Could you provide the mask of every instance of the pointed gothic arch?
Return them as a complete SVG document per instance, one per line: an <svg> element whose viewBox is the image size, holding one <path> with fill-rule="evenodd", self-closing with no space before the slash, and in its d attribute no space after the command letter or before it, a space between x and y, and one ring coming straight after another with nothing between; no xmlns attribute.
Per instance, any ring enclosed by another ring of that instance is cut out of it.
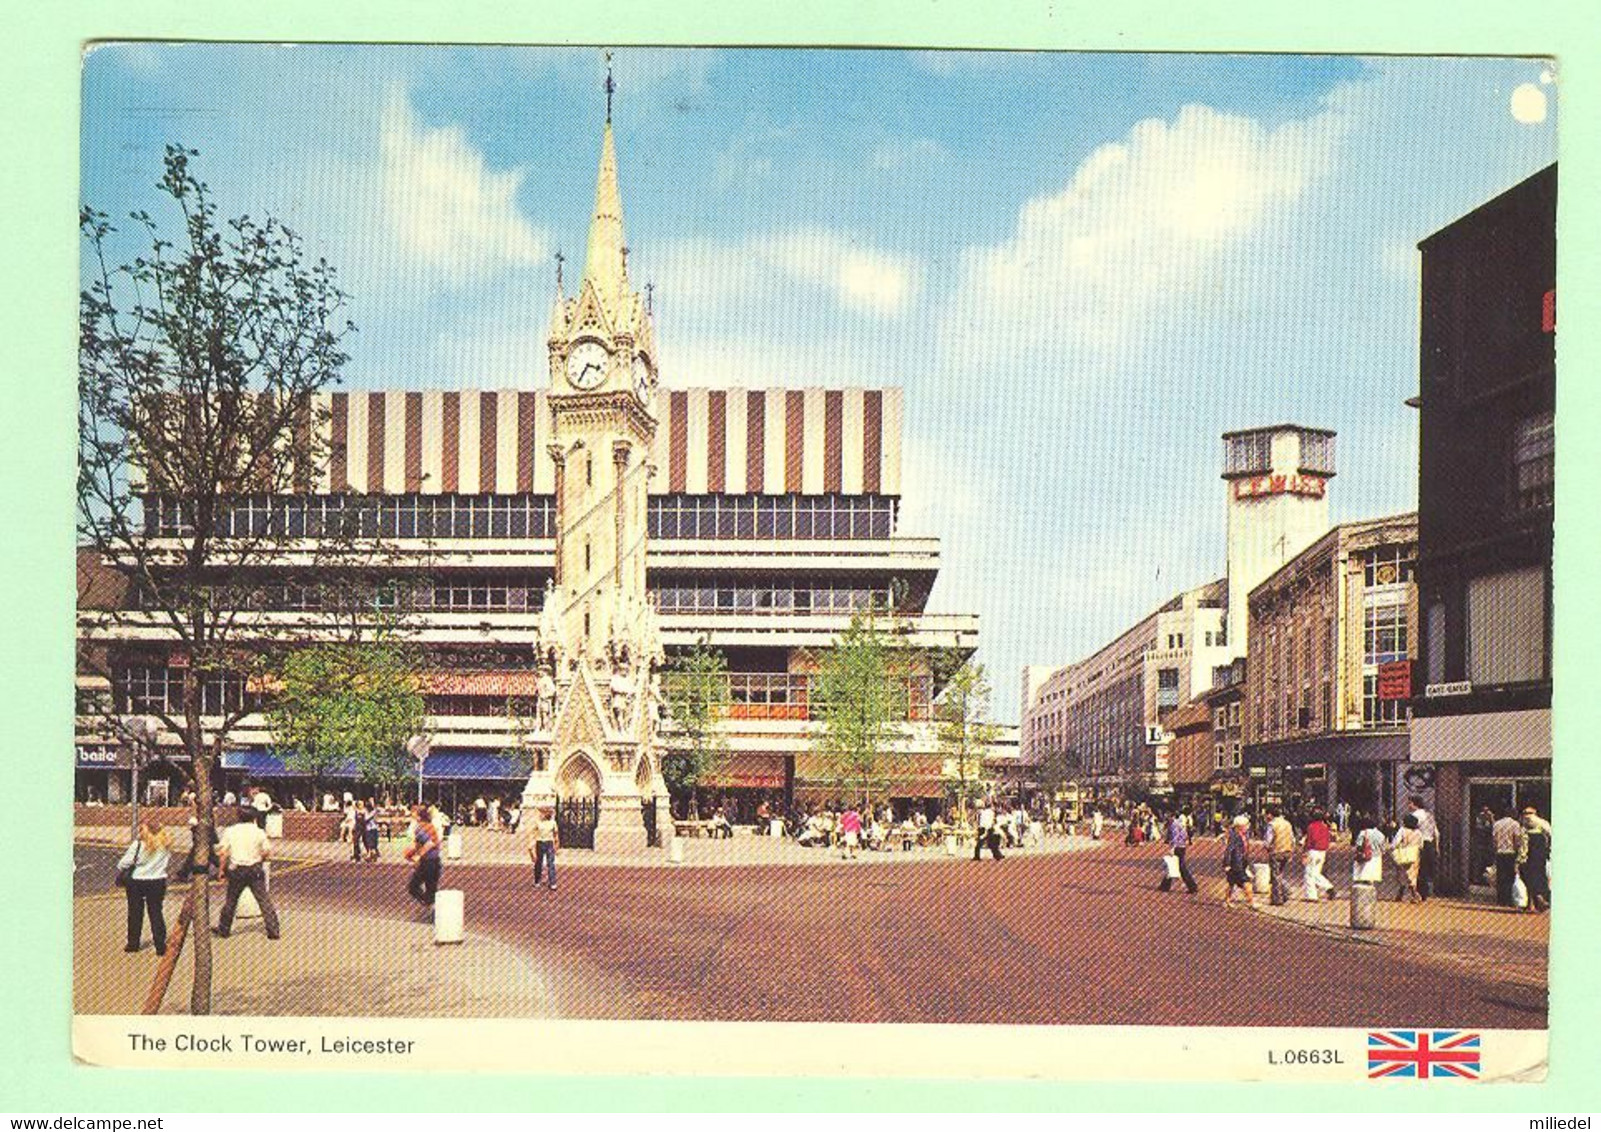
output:
<svg viewBox="0 0 1601 1132"><path fill-rule="evenodd" d="M580 798L599 798L601 794L601 775L597 766L587 753L580 750L571 754L558 770L555 779L555 791L559 799Z"/></svg>

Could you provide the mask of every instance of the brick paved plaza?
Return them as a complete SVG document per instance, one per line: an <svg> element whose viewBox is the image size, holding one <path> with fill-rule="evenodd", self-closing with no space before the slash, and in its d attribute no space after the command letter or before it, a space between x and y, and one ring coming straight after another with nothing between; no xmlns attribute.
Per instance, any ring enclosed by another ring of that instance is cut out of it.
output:
<svg viewBox="0 0 1601 1132"><path fill-rule="evenodd" d="M564 852L559 890L535 889L518 840L469 830L464 860L446 862L443 884L466 892L468 939L461 947L435 947L426 917L405 896L406 867L393 859L365 866L340 859L339 846L285 843L274 883L285 939L271 945L253 920L216 945L217 1009L220 1013L1192 1025L1463 1025L1516 1028L1544 1027L1547 919L1458 902L1382 906L1377 931L1351 932L1344 901L1253 911L1221 908L1216 843L1202 842L1194 853L1201 894L1159 893L1157 849L1057 838L998 862L948 858L936 849L844 860L742 834L731 842L691 842L682 866L658 854L626 862ZM156 964L149 948L131 956L120 951L122 902L110 889L109 850L81 838L75 907L75 1003L81 1013L135 1011ZM165 1002L174 1011L187 1002L187 955ZM182 897L169 893L169 919Z"/></svg>

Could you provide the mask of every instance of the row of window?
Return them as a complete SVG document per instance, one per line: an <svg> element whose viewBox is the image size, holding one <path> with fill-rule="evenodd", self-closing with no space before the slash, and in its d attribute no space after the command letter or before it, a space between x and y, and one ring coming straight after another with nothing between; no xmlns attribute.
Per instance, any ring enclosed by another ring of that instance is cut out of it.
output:
<svg viewBox="0 0 1601 1132"><path fill-rule="evenodd" d="M892 536L897 518L898 498L879 495L791 495L779 496L678 495L652 496L647 503L649 537L664 539L884 539Z"/></svg>
<svg viewBox="0 0 1601 1132"><path fill-rule="evenodd" d="M117 713L135 715L158 713L179 714L183 712L182 691L184 672L182 668L150 664L134 664L121 667L113 679L113 703ZM212 716L259 710L262 700L258 693L247 692L244 678L234 674L213 673L205 675L200 682L201 714Z"/></svg>
<svg viewBox="0 0 1601 1132"><path fill-rule="evenodd" d="M247 495L220 502L216 529L219 537L460 539L479 538L554 538L554 496L541 494L412 494ZM646 519L651 537L669 539L884 539L893 535L898 509L897 497L874 495L674 495L651 496ZM193 530L192 504L154 495L145 499L145 533L152 537L187 537Z"/></svg>
<svg viewBox="0 0 1601 1132"><path fill-rule="evenodd" d="M659 612L666 614L704 613L843 613L889 609L893 601L889 586L771 582L715 582L699 578L653 588Z"/></svg>

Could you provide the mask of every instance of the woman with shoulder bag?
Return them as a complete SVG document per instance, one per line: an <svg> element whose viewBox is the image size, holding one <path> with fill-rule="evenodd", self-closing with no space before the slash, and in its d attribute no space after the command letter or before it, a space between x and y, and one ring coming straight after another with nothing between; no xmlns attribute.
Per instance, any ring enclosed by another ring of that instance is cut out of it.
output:
<svg viewBox="0 0 1601 1132"><path fill-rule="evenodd" d="M1405 815L1403 826L1397 831L1391 844L1391 857L1398 869L1396 901L1423 902L1417 886L1423 840L1418 819L1414 813Z"/></svg>
<svg viewBox="0 0 1601 1132"><path fill-rule="evenodd" d="M135 952L140 950L145 914L148 908L152 937L157 955L165 955L166 929L163 907L171 854L169 837L155 821L146 819L141 825L140 835L132 841L118 863L117 884L125 889L127 902L127 940L124 951Z"/></svg>

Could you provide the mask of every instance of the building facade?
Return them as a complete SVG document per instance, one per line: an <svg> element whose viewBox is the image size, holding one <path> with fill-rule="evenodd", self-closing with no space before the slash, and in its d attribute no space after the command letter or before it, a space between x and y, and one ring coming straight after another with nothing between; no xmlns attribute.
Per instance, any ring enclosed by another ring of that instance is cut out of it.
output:
<svg viewBox="0 0 1601 1132"><path fill-rule="evenodd" d="M900 536L902 393L898 388L709 389L674 385L658 370L653 312L628 275L615 145L606 123L584 274L574 296L559 295L549 319L549 369L544 388L511 384L489 389L401 389L323 394L307 417L331 454L297 494L229 499L224 521L249 530L266 523L312 545L333 515L387 546L386 579L407 592L402 628L430 657L423 681L432 751L422 769L431 797L484 791L537 803L582 800L593 810L596 842L643 844L651 801L665 797L661 763L678 739L662 703L662 668L702 641L724 654L727 758L706 786L738 798L826 796L842 788L813 752L818 725L812 690L819 659L859 613L893 624L907 716L898 730L892 797L919 804L943 797L945 779L930 717L937 689L924 655L937 649L966 658L977 647L977 616L926 611L939 566L939 540ZM106 736L106 718L173 709L181 666L156 616L125 610L114 626L95 625L95 659L79 675L78 797L118 801L128 791L127 752ZM312 556L288 552L263 581L260 620L304 626L306 640L323 635ZM231 729L221 763L225 781L272 779L294 786L259 710ZM146 533L154 546L183 534L183 506L153 494L144 499ZM122 603L109 572L89 554L79 619L92 619L94 604ZM206 690L207 719L265 691L220 679ZM183 779L175 734L158 736L164 788ZM526 749L531 775L505 752Z"/></svg>
<svg viewBox="0 0 1601 1132"><path fill-rule="evenodd" d="M1348 803L1354 811L1387 818L1396 812L1396 791L1409 757L1408 730L1412 664L1417 648L1417 595L1413 578L1417 545L1417 517L1411 513L1336 526L1250 592L1249 645L1245 694L1244 758L1255 804L1281 803L1296 808Z"/></svg>
<svg viewBox="0 0 1601 1132"><path fill-rule="evenodd" d="M1431 792L1443 827L1440 875L1456 891L1483 884L1492 859L1484 815L1532 805L1549 817L1552 758L1551 718L1552 558L1555 482L1555 385L1556 165L1552 165L1420 242L1422 273L1419 410L1420 438L1418 583L1422 612L1421 692L1413 698L1412 778Z"/></svg>

